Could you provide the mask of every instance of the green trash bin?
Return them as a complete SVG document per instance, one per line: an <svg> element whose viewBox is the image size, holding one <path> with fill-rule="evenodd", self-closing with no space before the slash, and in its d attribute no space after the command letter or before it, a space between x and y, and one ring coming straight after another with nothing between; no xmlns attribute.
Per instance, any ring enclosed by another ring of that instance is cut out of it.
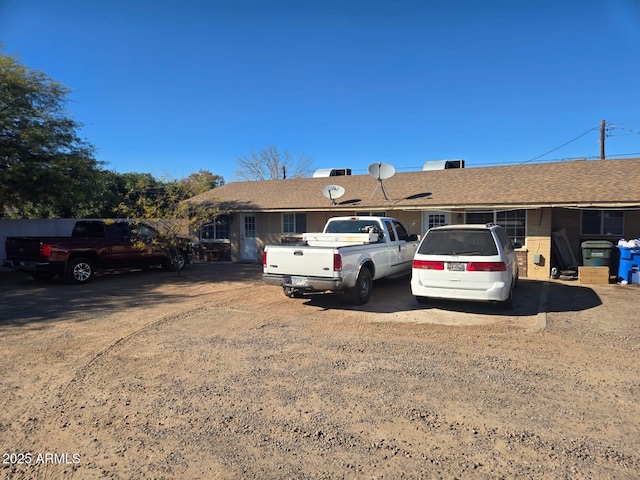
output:
<svg viewBox="0 0 640 480"><path fill-rule="evenodd" d="M586 241L581 244L583 259L583 266L611 266L611 261L612 253L614 245L608 241Z"/></svg>

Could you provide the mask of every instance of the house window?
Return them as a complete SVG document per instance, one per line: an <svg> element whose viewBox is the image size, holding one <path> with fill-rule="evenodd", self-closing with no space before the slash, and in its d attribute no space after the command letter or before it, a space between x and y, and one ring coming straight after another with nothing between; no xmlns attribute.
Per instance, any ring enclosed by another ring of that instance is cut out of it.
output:
<svg viewBox="0 0 640 480"><path fill-rule="evenodd" d="M581 233L584 235L623 235L624 215L624 211L592 210L582 210Z"/></svg>
<svg viewBox="0 0 640 480"><path fill-rule="evenodd" d="M466 224L479 224L494 223L503 227L506 231L514 243L517 242L524 246L526 234L526 209L516 209L507 211L475 212L471 211L466 213Z"/></svg>
<svg viewBox="0 0 640 480"><path fill-rule="evenodd" d="M429 214L428 217L428 229L435 228L433 227L443 226L447 224L446 221L446 215L444 214Z"/></svg>
<svg viewBox="0 0 640 480"><path fill-rule="evenodd" d="M465 224L480 224L495 223L495 212L476 212L470 211L466 213L466 217Z"/></svg>
<svg viewBox="0 0 640 480"><path fill-rule="evenodd" d="M371 216L386 217L386 212L384 211L357 211L355 212L356 216Z"/></svg>
<svg viewBox="0 0 640 480"><path fill-rule="evenodd" d="M496 212L496 216L495 223L503 227L514 243L519 243L523 245L525 244L526 230L526 209L517 209L519 210L500 211Z"/></svg>
<svg viewBox="0 0 640 480"><path fill-rule="evenodd" d="M288 234L302 233L306 232L306 213L288 213L282 215L282 229L283 233Z"/></svg>
<svg viewBox="0 0 640 480"><path fill-rule="evenodd" d="M214 222L209 224L203 225L200 230L200 239L204 242L221 242L228 241L230 237L230 215L221 215L216 218Z"/></svg>

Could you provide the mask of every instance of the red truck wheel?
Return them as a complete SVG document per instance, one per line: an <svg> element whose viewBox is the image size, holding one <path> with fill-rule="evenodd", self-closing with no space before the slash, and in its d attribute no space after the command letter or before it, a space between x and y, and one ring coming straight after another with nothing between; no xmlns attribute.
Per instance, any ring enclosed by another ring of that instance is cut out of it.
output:
<svg viewBox="0 0 640 480"><path fill-rule="evenodd" d="M71 260L68 265L67 276L68 280L72 283L85 283L92 279L94 272L94 267L92 262L85 258L78 257Z"/></svg>

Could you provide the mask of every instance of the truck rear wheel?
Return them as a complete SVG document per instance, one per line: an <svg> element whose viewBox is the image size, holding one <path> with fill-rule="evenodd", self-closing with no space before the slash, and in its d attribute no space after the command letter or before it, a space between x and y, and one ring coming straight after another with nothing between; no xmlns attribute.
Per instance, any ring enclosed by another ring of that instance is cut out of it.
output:
<svg viewBox="0 0 640 480"><path fill-rule="evenodd" d="M302 291L296 288L292 287L283 287L283 289L284 295L290 298L301 298L304 296L303 295Z"/></svg>
<svg viewBox="0 0 640 480"><path fill-rule="evenodd" d="M91 280L94 273L94 267L92 262L86 258L79 257L71 260L69 263L67 271L67 279L72 283L80 284L81 283L86 283Z"/></svg>
<svg viewBox="0 0 640 480"><path fill-rule="evenodd" d="M372 276L370 270L367 268L362 268L356 280L355 285L351 292L351 299L354 304L359 305L366 304L370 299L372 292Z"/></svg>

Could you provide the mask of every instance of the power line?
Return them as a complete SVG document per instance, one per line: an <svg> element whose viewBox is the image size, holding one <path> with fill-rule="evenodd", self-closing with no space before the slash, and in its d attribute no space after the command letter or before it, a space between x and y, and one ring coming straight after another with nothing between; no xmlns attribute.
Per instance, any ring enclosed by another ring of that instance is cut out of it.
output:
<svg viewBox="0 0 640 480"><path fill-rule="evenodd" d="M640 132L636 131L610 123L605 123L603 120L600 126L589 129L576 137L561 145L540 155L525 161L486 162L482 164L483 166L500 165L512 165L525 164L533 162L576 141L577 140L594 131L600 130L602 134L601 137L601 144L603 135L609 137L616 135L606 132L617 129L625 130L633 134L640 135ZM614 154L608 154L608 158L615 157L633 157L640 154L640 152L632 152L634 153ZM568 157L564 158L545 159L541 162L554 162L571 160L575 160L575 157ZM395 167L399 171L415 171L421 167L413 167ZM579 158L590 159L602 159L602 151L600 156L582 156ZM353 169L354 172L367 171L364 169Z"/></svg>
<svg viewBox="0 0 640 480"><path fill-rule="evenodd" d="M586 135L592 132L600 129L600 127L594 127L583 133L571 140L545 153L541 155L535 157L529 160L522 162L522 164L524 164L532 162L536 160L562 148L577 140Z"/></svg>
<svg viewBox="0 0 640 480"><path fill-rule="evenodd" d="M613 124L608 124L609 127L614 130L616 129L623 130L624 130L631 133L628 134L639 135L640 135L640 132L635 131L631 129L623 127ZM609 134L609 136L614 136L613 134Z"/></svg>

